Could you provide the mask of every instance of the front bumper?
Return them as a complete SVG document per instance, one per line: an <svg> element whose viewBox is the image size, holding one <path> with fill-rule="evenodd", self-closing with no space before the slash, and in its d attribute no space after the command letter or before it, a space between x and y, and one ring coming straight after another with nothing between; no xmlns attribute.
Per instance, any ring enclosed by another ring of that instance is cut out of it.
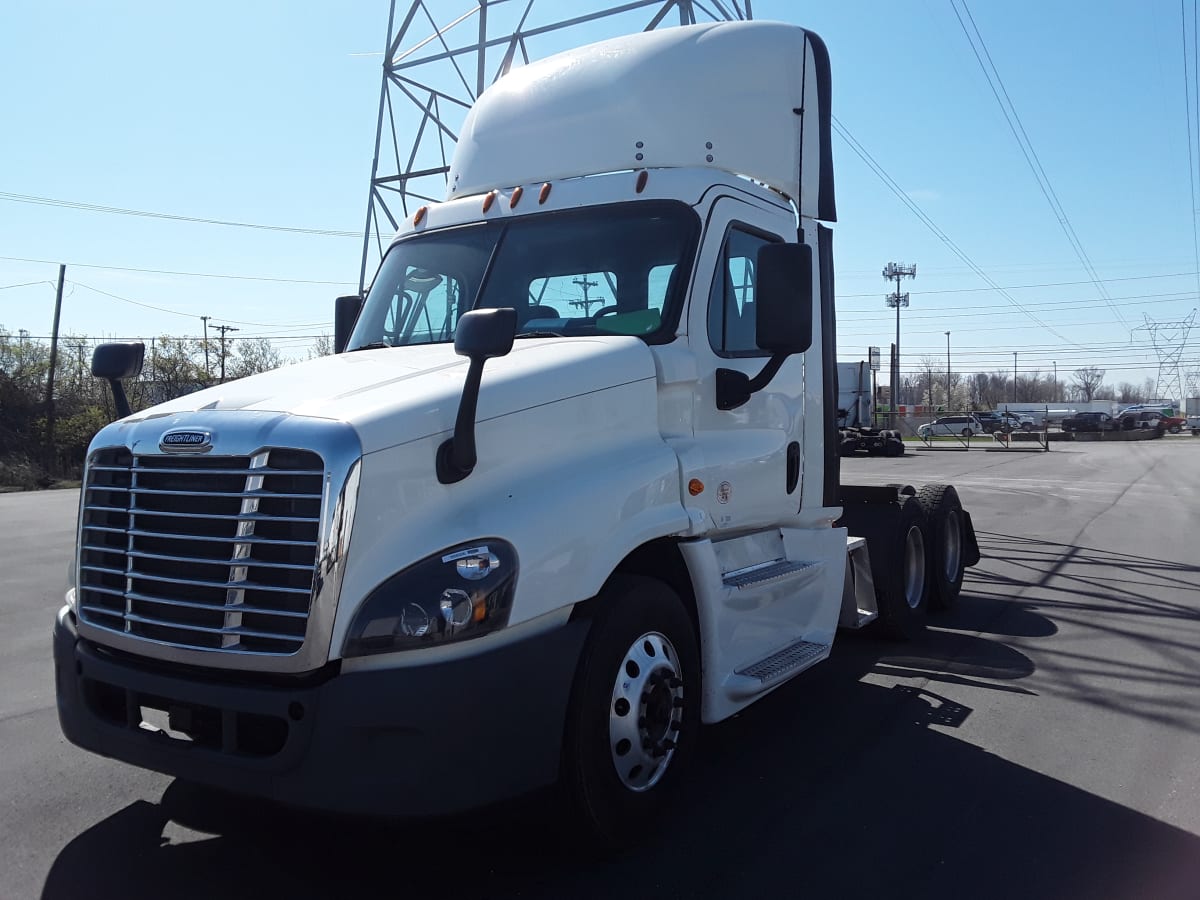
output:
<svg viewBox="0 0 1200 900"><path fill-rule="evenodd" d="M111 653L78 636L74 615L63 608L53 631L59 721L66 738L85 749L145 768L238 793L261 796L286 804L339 812L410 816L438 815L475 808L551 784L557 777L565 716L576 664L588 629L583 620L537 636L450 662L340 674L336 665L301 681L269 683L251 675L239 682L194 671L175 673L157 664ZM160 716L161 731L143 722Z"/></svg>

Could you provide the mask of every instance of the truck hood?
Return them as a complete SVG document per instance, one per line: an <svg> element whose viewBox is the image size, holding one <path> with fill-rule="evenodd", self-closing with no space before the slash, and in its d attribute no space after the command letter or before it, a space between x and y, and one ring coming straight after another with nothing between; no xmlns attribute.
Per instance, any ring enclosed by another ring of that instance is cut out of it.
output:
<svg viewBox="0 0 1200 900"><path fill-rule="evenodd" d="M358 432L364 454L453 429L468 364L449 343L351 352L292 365L196 392L134 414L121 424L167 418L166 426L202 426L207 410L240 410L336 420L350 424ZM623 336L517 340L510 355L487 362L484 371L476 421L481 421L635 381L655 379L655 366L649 347L637 339Z"/></svg>

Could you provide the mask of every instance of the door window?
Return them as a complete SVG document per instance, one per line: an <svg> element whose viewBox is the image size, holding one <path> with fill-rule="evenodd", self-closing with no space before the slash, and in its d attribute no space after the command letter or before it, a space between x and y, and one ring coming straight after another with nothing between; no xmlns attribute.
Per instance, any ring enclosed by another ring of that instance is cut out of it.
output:
<svg viewBox="0 0 1200 900"><path fill-rule="evenodd" d="M710 345L721 356L749 356L768 355L757 346L755 308L756 264L759 248L773 240L735 226L728 232L710 295L708 316Z"/></svg>

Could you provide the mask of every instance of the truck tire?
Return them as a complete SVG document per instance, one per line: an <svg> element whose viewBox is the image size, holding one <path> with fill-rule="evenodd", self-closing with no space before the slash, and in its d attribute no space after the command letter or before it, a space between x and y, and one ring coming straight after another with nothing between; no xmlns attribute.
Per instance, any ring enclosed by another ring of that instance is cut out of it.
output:
<svg viewBox="0 0 1200 900"><path fill-rule="evenodd" d="M903 456L905 448L902 439L897 436L895 437L890 437L886 440L883 451L885 456L893 458Z"/></svg>
<svg viewBox="0 0 1200 900"><path fill-rule="evenodd" d="M894 640L911 640L924 630L928 606L929 591L928 564L926 554L928 523L924 508L916 496L902 492L899 497L899 517L892 521L881 520L863 521L854 533L867 539L879 613L875 628L880 635Z"/></svg>
<svg viewBox="0 0 1200 900"><path fill-rule="evenodd" d="M959 596L965 571L963 509L955 488L951 485L930 484L922 487L917 494L917 499L924 508L929 524L928 531L929 541L926 548L929 559L930 586L929 597L930 608L937 610L949 609Z"/></svg>
<svg viewBox="0 0 1200 900"><path fill-rule="evenodd" d="M590 633L576 671L564 736L561 782L577 825L604 850L625 846L643 834L680 784L696 738L700 719L700 669L698 643L693 622L676 594L668 586L652 578L619 575L612 578L594 602Z"/></svg>

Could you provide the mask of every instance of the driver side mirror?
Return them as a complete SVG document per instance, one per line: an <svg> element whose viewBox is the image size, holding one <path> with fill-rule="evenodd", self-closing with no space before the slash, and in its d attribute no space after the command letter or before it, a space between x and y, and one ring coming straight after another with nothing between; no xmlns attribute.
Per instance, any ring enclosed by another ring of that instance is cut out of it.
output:
<svg viewBox="0 0 1200 900"><path fill-rule="evenodd" d="M95 348L92 359L91 370L93 376L107 380L113 392L114 404L118 418L125 418L132 413L121 380L138 376L143 369L145 346L143 342L113 342L99 345Z"/></svg>
<svg viewBox="0 0 1200 900"><path fill-rule="evenodd" d="M756 342L759 347L775 354L794 354L806 351L812 345L813 295L812 283L813 277L812 247L806 244L772 243L760 247L757 259L755 300L756 312Z"/></svg>

